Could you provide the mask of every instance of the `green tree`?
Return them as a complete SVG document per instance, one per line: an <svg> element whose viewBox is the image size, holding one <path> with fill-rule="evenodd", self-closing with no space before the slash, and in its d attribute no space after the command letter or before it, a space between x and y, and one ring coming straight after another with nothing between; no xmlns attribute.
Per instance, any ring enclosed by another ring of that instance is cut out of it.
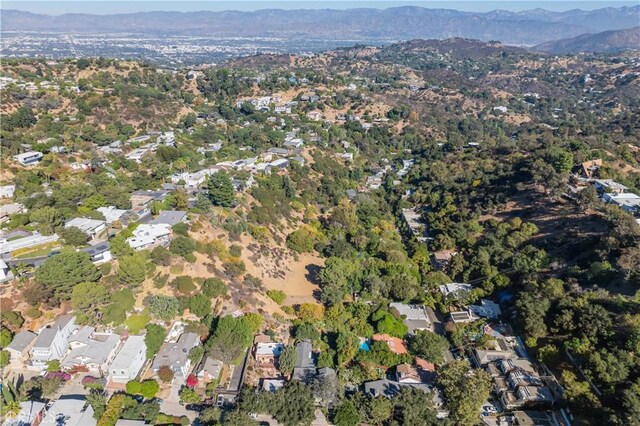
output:
<svg viewBox="0 0 640 426"><path fill-rule="evenodd" d="M58 209L49 206L45 206L29 211L29 217L30 221L38 224L38 229L44 234L48 235L53 234L55 228L62 225L64 218Z"/></svg>
<svg viewBox="0 0 640 426"><path fill-rule="evenodd" d="M333 421L336 426L357 426L360 422L360 413L359 411L351 400L344 400L336 409Z"/></svg>
<svg viewBox="0 0 640 426"><path fill-rule="evenodd" d="M295 347L291 345L286 345L283 349L278 359L278 367L282 374L286 375L290 375L293 371L296 361L296 351Z"/></svg>
<svg viewBox="0 0 640 426"><path fill-rule="evenodd" d="M208 315L212 312L211 307L211 302L209 298L203 294L199 294L189 298L189 310L194 314L201 318L203 318Z"/></svg>
<svg viewBox="0 0 640 426"><path fill-rule="evenodd" d="M111 245L110 249L112 253L115 257L119 259L123 257L133 255L134 251L133 249L126 240L127 238L122 234L124 233L120 233L110 240L110 245Z"/></svg>
<svg viewBox="0 0 640 426"><path fill-rule="evenodd" d="M10 344L13 338L13 334L11 330L5 327L1 327L3 328L0 328L0 348L4 348Z"/></svg>
<svg viewBox="0 0 640 426"><path fill-rule="evenodd" d="M398 396L393 400L394 408L394 419L400 424L406 425L427 426L435 425L439 423L434 409L432 397L430 393L426 393L420 390L409 388L403 388ZM455 423L458 424L473 424L477 423L477 413L476 418L470 423Z"/></svg>
<svg viewBox="0 0 640 426"><path fill-rule="evenodd" d="M227 173L222 171L213 174L209 177L208 184L208 194L211 201L214 206L227 207L232 207L235 203L235 190L231 179Z"/></svg>
<svg viewBox="0 0 640 426"><path fill-rule="evenodd" d="M145 339L145 343L147 350L146 355L147 359L151 359L157 353L165 339L167 333L164 327L154 324L149 324L145 327L146 329Z"/></svg>
<svg viewBox="0 0 640 426"><path fill-rule="evenodd" d="M174 374L173 370L168 366L164 365L159 368L159 369L157 373L158 377L161 381L165 383L169 383L173 380Z"/></svg>
<svg viewBox="0 0 640 426"><path fill-rule="evenodd" d="M388 421L391 416L393 412L393 405L392 401L385 397L379 396L380 397L370 398L367 402L366 407L367 419L368 423L377 426L384 424Z"/></svg>
<svg viewBox="0 0 640 426"><path fill-rule="evenodd" d="M145 302L149 308L150 312L156 317L164 321L169 321L181 314L180 303L177 298L169 296L159 295L155 295L145 299Z"/></svg>
<svg viewBox="0 0 640 426"><path fill-rule="evenodd" d="M106 395L104 389L95 388L90 390L86 396L86 400L89 405L93 408L94 412L94 419L100 419L106 409L107 403Z"/></svg>
<svg viewBox="0 0 640 426"><path fill-rule="evenodd" d="M281 389L276 392L276 402L271 409L271 413L277 421L287 426L291 426L303 424L309 424L314 418L314 402L312 394L309 388L299 381L290 381Z"/></svg>
<svg viewBox="0 0 640 426"><path fill-rule="evenodd" d="M76 247L85 246L89 237L83 231L76 227L69 227L61 230L59 235L64 239L66 243Z"/></svg>
<svg viewBox="0 0 640 426"><path fill-rule="evenodd" d="M218 278L207 278L204 282L202 286L202 290L203 294L209 298L215 298L226 295L228 289L224 282Z"/></svg>
<svg viewBox="0 0 640 426"><path fill-rule="evenodd" d="M487 373L482 370L477 369L472 371L468 362L456 360L448 363L441 367L438 373L437 383L443 391L446 401L446 405L450 412L449 418L456 424L476 424L478 420L478 413L482 405L489 397L491 386L491 380Z"/></svg>
<svg viewBox="0 0 640 426"><path fill-rule="evenodd" d="M86 253L66 250L55 256L50 258L36 270L35 276L36 282L44 285L52 289L56 297L62 300L68 299L74 286L82 282L96 282L100 277L100 272L96 266L91 262L90 256Z"/></svg>
<svg viewBox="0 0 640 426"><path fill-rule="evenodd" d="M171 253L178 255L182 257L186 260L190 262L195 261L195 257L193 253L196 249L196 242L189 237L182 236L180 235L173 239L170 244L169 249Z"/></svg>
<svg viewBox="0 0 640 426"><path fill-rule="evenodd" d="M10 362L10 353L6 350L0 350L0 369L6 367Z"/></svg>
<svg viewBox="0 0 640 426"><path fill-rule="evenodd" d="M79 317L81 322L86 321L91 321L95 320L98 312L101 307L109 301L109 294L104 285L98 283L88 282L77 284L74 288L73 288L70 301L71 305L75 312Z"/></svg>
<svg viewBox="0 0 640 426"><path fill-rule="evenodd" d="M246 347L250 345L254 331L243 317L237 318L230 316L225 316L218 319L214 332L208 343L210 350L210 354L214 357L226 363L230 363L240 355Z"/></svg>
<svg viewBox="0 0 640 426"><path fill-rule="evenodd" d="M136 253L136 254L125 256L120 258L118 268L116 275L119 282L125 285L135 287L141 284L145 280L146 274L146 261L143 255Z"/></svg>
<svg viewBox="0 0 640 426"><path fill-rule="evenodd" d="M449 346L447 339L437 334L427 330L418 330L413 338L409 341L409 348L412 353L433 363L440 364L444 362L444 352L448 350Z"/></svg>

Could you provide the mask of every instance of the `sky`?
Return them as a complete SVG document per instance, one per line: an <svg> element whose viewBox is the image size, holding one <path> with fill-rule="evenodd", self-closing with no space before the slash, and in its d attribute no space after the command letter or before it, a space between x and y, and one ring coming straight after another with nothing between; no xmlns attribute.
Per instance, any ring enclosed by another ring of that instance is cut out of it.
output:
<svg viewBox="0 0 640 426"><path fill-rule="evenodd" d="M73 1L45 0L46 1L15 0L1 2L1 9L14 9L43 14L56 15L67 13L111 14L150 11L179 11L183 12L207 10L213 11L228 10L238 10L249 11L263 9L346 9L363 7L374 8L384 8L411 5L434 8L452 9L475 12L484 12L497 9L517 11L539 8L555 11L563 11L573 9L591 10L606 7L634 6L640 4L640 0L632 1L571 0L565 1L543 0L534 1L526 0L498 1L469 0L461 1L382 1L360 0L335 1L285 0L276 1L264 0L209 1L165 1L147 0L137 1L117 0L107 1L95 0Z"/></svg>

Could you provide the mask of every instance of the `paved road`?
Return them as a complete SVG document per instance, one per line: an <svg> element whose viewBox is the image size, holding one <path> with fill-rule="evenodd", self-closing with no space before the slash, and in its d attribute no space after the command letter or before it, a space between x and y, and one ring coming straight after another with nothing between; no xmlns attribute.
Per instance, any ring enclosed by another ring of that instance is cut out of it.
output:
<svg viewBox="0 0 640 426"><path fill-rule="evenodd" d="M428 316L430 320L434 326L434 332L446 338L447 334L445 329L444 324L437 314L435 313L433 309L429 307L425 307ZM450 362L455 359L450 350L445 350L444 353L445 362Z"/></svg>
<svg viewBox="0 0 640 426"><path fill-rule="evenodd" d="M192 421L196 418L197 414L196 412L187 410L184 406L180 404L179 399L179 391L182 386L182 383L177 383L175 379L170 388L169 396L163 399L163 401L160 406L160 411L166 414L177 416L181 416L185 415Z"/></svg>

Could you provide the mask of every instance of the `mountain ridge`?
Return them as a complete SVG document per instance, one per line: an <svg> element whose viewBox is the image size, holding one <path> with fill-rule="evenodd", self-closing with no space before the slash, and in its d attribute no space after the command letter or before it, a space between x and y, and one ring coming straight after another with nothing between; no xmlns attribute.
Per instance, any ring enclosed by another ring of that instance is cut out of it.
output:
<svg viewBox="0 0 640 426"><path fill-rule="evenodd" d="M103 32L170 33L199 36L240 37L291 37L327 39L379 40L384 41L459 37L483 40L499 40L508 44L532 46L554 40L575 37L581 34L628 28L637 25L640 6L605 8L589 11L579 9L562 12L554 12L541 9L513 12L498 9L490 12L467 12L450 9L429 9L417 6L405 6L382 9L362 8L341 10L333 9L265 9L249 12L231 10L218 12L207 11L187 12L155 11L105 15L73 13L54 16L24 12L14 9L4 10L0 19L3 31L23 32L28 31L79 33Z"/></svg>
<svg viewBox="0 0 640 426"><path fill-rule="evenodd" d="M612 30L591 34L584 34L569 38L543 43L534 47L533 50L556 54L587 52L610 53L630 49L640 49L640 26L619 30Z"/></svg>

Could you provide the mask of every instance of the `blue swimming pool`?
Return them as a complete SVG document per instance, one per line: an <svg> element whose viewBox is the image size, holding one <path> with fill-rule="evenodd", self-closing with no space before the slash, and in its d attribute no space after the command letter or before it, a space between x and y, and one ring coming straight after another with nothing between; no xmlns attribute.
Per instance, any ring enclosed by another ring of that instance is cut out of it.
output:
<svg viewBox="0 0 640 426"><path fill-rule="evenodd" d="M366 341L362 341L360 345L360 349L364 351L370 351L370 347L368 342Z"/></svg>

